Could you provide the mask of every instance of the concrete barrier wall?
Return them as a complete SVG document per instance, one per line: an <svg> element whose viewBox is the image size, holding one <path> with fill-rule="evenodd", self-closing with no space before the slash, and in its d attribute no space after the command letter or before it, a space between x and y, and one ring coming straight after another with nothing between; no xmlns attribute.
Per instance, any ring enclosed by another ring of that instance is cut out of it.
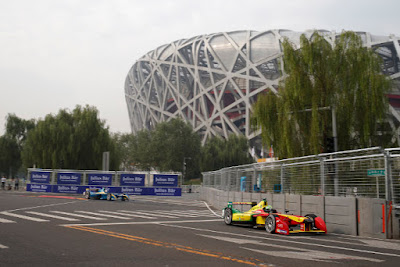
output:
<svg viewBox="0 0 400 267"><path fill-rule="evenodd" d="M357 210L358 216L358 231L359 235L372 237L379 238L386 238L386 232L385 225L383 221L385 218L384 214L386 213L386 207L385 200L380 199L360 198L357 201L358 206Z"/></svg>
<svg viewBox="0 0 400 267"><path fill-rule="evenodd" d="M280 213L285 213L285 195L283 194L272 194L272 203L268 205L270 205Z"/></svg>
<svg viewBox="0 0 400 267"><path fill-rule="evenodd" d="M285 208L289 214L299 215L314 214L323 218L327 225L328 233L336 233L385 238L387 233L383 233L382 216L382 205L386 202L381 199L355 198L349 197L313 196L286 194L258 193L238 192L229 192L206 187L203 187L199 190L201 199L218 210L224 209L229 201L236 202L258 202L265 198L269 204L280 213L285 213ZM400 238L399 226L400 222L400 210L392 211L393 238ZM358 213L359 215L359 224L358 221Z"/></svg>
<svg viewBox="0 0 400 267"><path fill-rule="evenodd" d="M325 221L325 207L324 202L325 198L322 196L315 196L301 195L301 200L300 211L299 215L314 214L324 219Z"/></svg>
<svg viewBox="0 0 400 267"><path fill-rule="evenodd" d="M393 238L396 239L400 239L400 207L398 208L394 207L392 211L392 215L393 233Z"/></svg>
<svg viewBox="0 0 400 267"><path fill-rule="evenodd" d="M288 210L288 214L301 214L301 195L286 194L286 205L285 209Z"/></svg>
<svg viewBox="0 0 400 267"><path fill-rule="evenodd" d="M344 234L357 235L356 198L348 197L331 197L327 196L329 197L325 197L325 220L327 227L328 231L334 233L340 233Z"/></svg>

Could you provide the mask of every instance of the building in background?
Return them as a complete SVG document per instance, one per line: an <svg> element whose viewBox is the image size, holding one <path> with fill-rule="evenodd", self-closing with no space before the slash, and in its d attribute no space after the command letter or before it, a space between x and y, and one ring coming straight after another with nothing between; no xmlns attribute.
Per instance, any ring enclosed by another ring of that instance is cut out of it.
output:
<svg viewBox="0 0 400 267"><path fill-rule="evenodd" d="M250 145L256 148L257 158L261 152L261 144L258 131L253 131L250 125L250 115L258 94L266 90L277 92L278 85L284 74L282 59L282 50L281 43L285 37L299 48L301 34L311 37L314 31L296 32L285 30L272 30L263 32L251 31L243 31L225 32L198 36L188 39L183 39L158 47L137 60L128 73L125 84L125 93L131 126L133 133L143 129L152 129L157 123L169 120L171 118L181 117L192 125L195 131L201 133L203 145L208 138L218 135L227 138L231 133L245 135L250 141ZM371 47L383 58L382 72L394 80L392 90L388 97L390 101L391 125L398 130L400 123L400 38L393 36L378 36L365 32L358 32L366 47ZM320 30L318 31L331 45L340 33Z"/></svg>

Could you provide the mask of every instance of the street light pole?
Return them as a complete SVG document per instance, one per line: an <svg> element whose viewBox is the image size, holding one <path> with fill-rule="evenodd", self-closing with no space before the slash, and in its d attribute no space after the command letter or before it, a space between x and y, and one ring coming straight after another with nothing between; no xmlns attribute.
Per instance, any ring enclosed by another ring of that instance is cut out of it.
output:
<svg viewBox="0 0 400 267"><path fill-rule="evenodd" d="M191 159L191 157L184 157L183 162L182 178L182 184L183 186L185 176L186 168L186 159Z"/></svg>

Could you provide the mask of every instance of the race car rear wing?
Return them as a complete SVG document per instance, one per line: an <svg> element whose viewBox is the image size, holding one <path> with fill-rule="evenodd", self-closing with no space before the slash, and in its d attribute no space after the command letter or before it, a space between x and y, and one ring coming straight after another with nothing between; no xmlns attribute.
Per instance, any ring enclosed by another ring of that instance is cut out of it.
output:
<svg viewBox="0 0 400 267"><path fill-rule="evenodd" d="M253 201L251 202L228 202L228 206L237 205L251 205L253 207L257 205L258 205L258 203ZM259 203L264 202L264 203L262 204L267 205L267 201L268 200L264 199Z"/></svg>
<svg viewBox="0 0 400 267"><path fill-rule="evenodd" d="M253 205L251 206L257 205L257 202L229 202L230 204L235 205Z"/></svg>

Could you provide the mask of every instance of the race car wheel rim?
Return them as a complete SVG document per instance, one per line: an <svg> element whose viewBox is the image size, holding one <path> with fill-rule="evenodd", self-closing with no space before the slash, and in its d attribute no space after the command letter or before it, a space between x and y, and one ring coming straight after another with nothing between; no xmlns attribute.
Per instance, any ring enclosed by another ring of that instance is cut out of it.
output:
<svg viewBox="0 0 400 267"><path fill-rule="evenodd" d="M109 200L110 202L111 198L111 194L108 194L107 196L107 200Z"/></svg>
<svg viewBox="0 0 400 267"><path fill-rule="evenodd" d="M90 199L90 193L88 192L85 193L85 198L88 199Z"/></svg>
<svg viewBox="0 0 400 267"><path fill-rule="evenodd" d="M225 212L224 220L226 224L230 225L232 222L232 211L230 209L226 209Z"/></svg>
<svg viewBox="0 0 400 267"><path fill-rule="evenodd" d="M268 233L272 233L275 229L275 218L273 216L269 216L266 218L265 227L265 228Z"/></svg>

